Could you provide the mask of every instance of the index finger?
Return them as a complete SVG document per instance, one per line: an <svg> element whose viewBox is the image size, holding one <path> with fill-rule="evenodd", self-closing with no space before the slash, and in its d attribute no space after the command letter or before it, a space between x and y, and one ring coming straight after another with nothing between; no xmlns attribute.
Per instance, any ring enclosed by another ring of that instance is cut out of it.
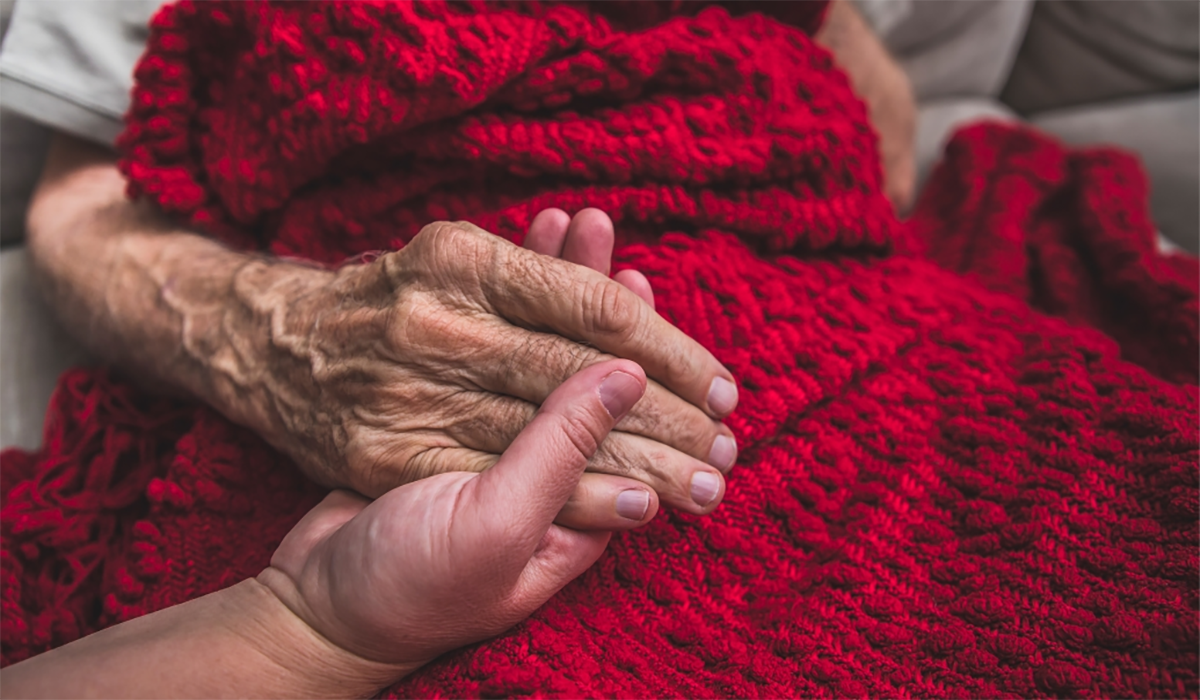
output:
<svg viewBox="0 0 1200 700"><path fill-rule="evenodd" d="M621 284L587 267L540 255L510 244L501 246L494 262L481 281L483 295L496 314L514 324L534 330L549 331L592 346L604 352L637 362L650 376L682 398L699 407L715 418L722 418L736 409L738 394L732 375L709 351L656 313L641 297Z"/></svg>

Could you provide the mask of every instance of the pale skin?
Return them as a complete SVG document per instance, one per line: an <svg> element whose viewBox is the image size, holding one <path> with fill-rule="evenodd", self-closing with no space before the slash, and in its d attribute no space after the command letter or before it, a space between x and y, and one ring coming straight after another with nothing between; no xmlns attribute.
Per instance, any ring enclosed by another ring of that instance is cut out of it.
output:
<svg viewBox="0 0 1200 700"><path fill-rule="evenodd" d="M702 515L718 506L738 450L722 420L737 406L736 383L713 356L656 315L649 282L634 270L609 277L613 224L603 212L546 210L535 219L521 249L463 222L431 224L403 251L334 271L234 252L173 225L148 207L129 203L111 153L70 139L56 140L28 220L29 245L45 295L64 323L94 352L155 389L191 394L266 438L317 482L338 488L289 533L263 574L225 590L114 627L3 670L0 682L5 697L349 697L370 695L444 652L500 633L530 614L601 555L611 532L648 523L661 503ZM907 79L848 3L837 0L815 40L829 48L865 101L879 133L887 193L899 211L911 204L915 180L911 143L915 111ZM708 475L708 487L697 490L697 475Z"/></svg>

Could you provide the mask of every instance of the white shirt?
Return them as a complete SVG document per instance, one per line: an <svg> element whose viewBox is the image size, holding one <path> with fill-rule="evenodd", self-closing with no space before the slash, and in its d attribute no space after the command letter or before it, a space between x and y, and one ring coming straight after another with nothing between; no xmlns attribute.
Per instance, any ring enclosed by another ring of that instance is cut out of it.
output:
<svg viewBox="0 0 1200 700"><path fill-rule="evenodd" d="M121 130L123 116L129 105L134 66L146 47L149 21L163 0L24 0L16 3L0 51L0 107L41 124L95 142L111 144Z"/></svg>

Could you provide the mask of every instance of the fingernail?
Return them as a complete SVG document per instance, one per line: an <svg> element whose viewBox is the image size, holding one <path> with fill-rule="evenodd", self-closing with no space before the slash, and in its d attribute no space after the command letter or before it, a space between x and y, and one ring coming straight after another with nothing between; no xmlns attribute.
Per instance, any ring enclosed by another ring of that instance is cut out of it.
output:
<svg viewBox="0 0 1200 700"><path fill-rule="evenodd" d="M630 489L619 494L616 500L616 511L621 517L635 521L640 521L645 515L648 509L649 497L645 491L636 489Z"/></svg>
<svg viewBox="0 0 1200 700"><path fill-rule="evenodd" d="M700 471L694 474L691 483L691 494L693 501L702 507L709 505L716 497L720 490L720 477L709 472Z"/></svg>
<svg viewBox="0 0 1200 700"><path fill-rule="evenodd" d="M714 441L710 451L709 463L723 472L727 472L733 465L736 460L737 454L737 448L735 440L731 437L726 435L718 435Z"/></svg>
<svg viewBox="0 0 1200 700"><path fill-rule="evenodd" d="M624 416L641 397L642 391L640 382L632 375L619 371L614 371L605 378L599 388L600 397L605 408L614 419L619 419Z"/></svg>
<svg viewBox="0 0 1200 700"><path fill-rule="evenodd" d="M718 415L726 415L736 408L738 401L738 393L736 385L732 382L722 377L716 377L711 383L708 395L708 402L711 410Z"/></svg>

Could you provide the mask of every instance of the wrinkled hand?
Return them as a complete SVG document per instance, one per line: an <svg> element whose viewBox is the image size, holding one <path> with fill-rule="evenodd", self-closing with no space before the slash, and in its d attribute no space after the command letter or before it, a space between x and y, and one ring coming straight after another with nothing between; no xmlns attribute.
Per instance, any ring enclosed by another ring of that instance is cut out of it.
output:
<svg viewBox="0 0 1200 700"><path fill-rule="evenodd" d="M395 486L449 471L482 471L492 466L554 388L582 368L616 356L638 362L652 379L643 399L602 444L558 522L582 528L633 527L653 516L658 500L693 513L707 513L717 506L725 489L721 473L731 468L737 453L730 431L717 420L734 409L738 397L730 374L711 354L654 312L648 283L637 273L623 272L615 282L607 276L612 244L612 222L598 210L584 210L572 220L559 210L548 210L533 222L525 250L464 222L430 224L403 249L365 265L347 267L287 303L282 313L272 314L274 359L269 422L260 432L320 482L377 497Z"/></svg>
<svg viewBox="0 0 1200 700"><path fill-rule="evenodd" d="M259 579L305 624L335 646L367 661L395 666L391 681L449 650L499 634L526 617L599 558L611 537L608 532L582 532L551 524L577 485L586 464L616 422L641 396L647 382L642 370L631 361L614 360L585 368L552 393L534 419L489 470L480 474L458 472L436 475L390 491L373 502L345 491L335 491L305 516L285 538Z"/></svg>

